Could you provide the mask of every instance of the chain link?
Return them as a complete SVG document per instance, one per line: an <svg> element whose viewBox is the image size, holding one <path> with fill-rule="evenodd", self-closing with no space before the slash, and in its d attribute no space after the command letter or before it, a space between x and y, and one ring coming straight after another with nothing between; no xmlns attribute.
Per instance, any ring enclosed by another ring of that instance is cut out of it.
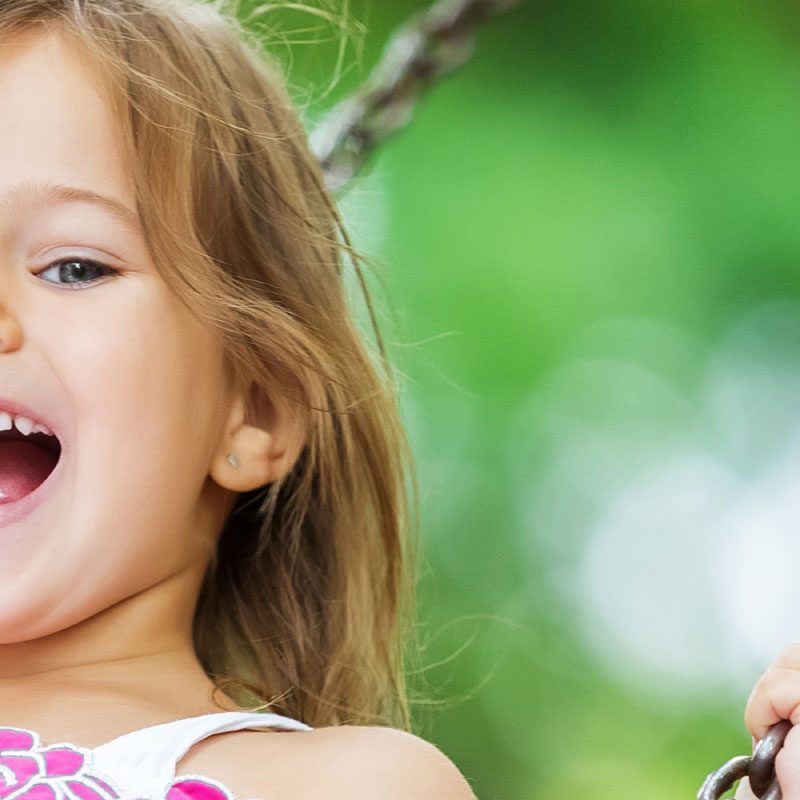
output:
<svg viewBox="0 0 800 800"><path fill-rule="evenodd" d="M783 720L770 728L767 734L757 745L752 756L739 756L732 759L707 777L697 795L697 800L718 800L742 778L747 777L753 794L761 800L781 800L781 791L774 770L775 757L782 746L792 726L789 721Z"/></svg>
<svg viewBox="0 0 800 800"><path fill-rule="evenodd" d="M480 24L517 6L521 0L442 0L427 10L416 14L394 33L386 47L382 57L365 84L357 93L334 106L313 129L309 137L311 148L323 168L327 186L334 191L346 186L362 168L374 147L392 133L408 124L419 98L435 79L461 66L471 57L474 48L475 30Z"/></svg>

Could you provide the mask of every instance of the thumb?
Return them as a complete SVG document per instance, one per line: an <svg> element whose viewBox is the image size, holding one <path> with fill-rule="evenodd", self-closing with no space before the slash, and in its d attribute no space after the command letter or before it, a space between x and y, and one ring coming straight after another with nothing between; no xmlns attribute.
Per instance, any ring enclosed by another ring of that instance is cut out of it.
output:
<svg viewBox="0 0 800 800"><path fill-rule="evenodd" d="M775 769L782 792L782 800L800 800L800 729L796 725L789 733L782 748L778 753L775 760Z"/></svg>

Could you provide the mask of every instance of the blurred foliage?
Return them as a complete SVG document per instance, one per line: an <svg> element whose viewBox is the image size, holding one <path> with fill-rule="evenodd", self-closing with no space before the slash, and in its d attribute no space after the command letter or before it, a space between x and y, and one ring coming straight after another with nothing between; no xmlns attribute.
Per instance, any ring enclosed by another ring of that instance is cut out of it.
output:
<svg viewBox="0 0 800 800"><path fill-rule="evenodd" d="M406 377L404 403L420 469L426 561L421 587L420 623L426 668L417 688L432 701L418 708L418 725L467 775L481 800L692 797L707 771L750 745L740 721L753 666L738 689L721 681L717 692L679 678L666 698L644 688L598 651L541 540L569 537L571 528L556 515L542 531L528 512L553 455L552 435L536 401L554 370L603 346L588 333L609 320L656 320L686 333L701 349L712 348L741 316L767 302L800 297L800 137L800 21L795 4L773 0L682 0L672 3L620 0L569 3L531 0L481 31L472 63L436 86L418 110L409 129L384 145L372 167L343 201L358 238L377 260L399 325L391 334L395 359ZM416 0L316 4L351 18L350 35L340 53L341 30L308 12L285 10L260 16L273 27L260 30L289 69L293 92L311 121L364 80L392 30L423 3ZM701 357L628 336L626 353L645 369L656 370L691 398L705 371ZM584 412L602 427L616 388L590 384L580 399ZM585 502L579 491L564 506ZM629 434L637 435L633 408Z"/></svg>

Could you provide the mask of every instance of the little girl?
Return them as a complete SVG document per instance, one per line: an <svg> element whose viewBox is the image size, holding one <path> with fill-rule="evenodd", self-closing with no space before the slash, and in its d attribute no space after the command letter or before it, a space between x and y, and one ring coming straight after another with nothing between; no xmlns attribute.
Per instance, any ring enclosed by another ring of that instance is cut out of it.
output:
<svg viewBox="0 0 800 800"><path fill-rule="evenodd" d="M0 13L0 800L231 799L474 798L464 778L436 748L390 725L407 728L399 633L409 614L409 550L403 542L406 454L389 372L362 343L347 308L343 256L359 265L275 66L227 13L204 4L161 0L1 0Z"/></svg>

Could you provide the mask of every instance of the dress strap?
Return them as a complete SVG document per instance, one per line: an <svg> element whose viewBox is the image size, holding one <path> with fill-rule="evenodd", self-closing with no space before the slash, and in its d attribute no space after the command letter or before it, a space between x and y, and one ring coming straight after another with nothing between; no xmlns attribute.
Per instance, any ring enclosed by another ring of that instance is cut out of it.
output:
<svg viewBox="0 0 800 800"><path fill-rule="evenodd" d="M278 728L283 730L304 731L313 730L310 726L291 718L271 713L231 711L214 713L163 723L124 734L93 750L93 763L96 768L130 790L136 789L133 796L140 797L161 796L153 793L164 789L174 779L177 764L194 745L212 735L248 729Z"/></svg>

